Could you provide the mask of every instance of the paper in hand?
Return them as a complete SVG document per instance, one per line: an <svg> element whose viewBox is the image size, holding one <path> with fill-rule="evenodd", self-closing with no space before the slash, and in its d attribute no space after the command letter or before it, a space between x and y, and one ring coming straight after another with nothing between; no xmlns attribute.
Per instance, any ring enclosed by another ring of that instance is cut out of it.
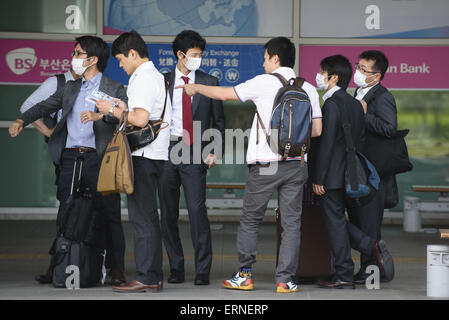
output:
<svg viewBox="0 0 449 320"><path fill-rule="evenodd" d="M95 103L99 100L106 100L111 102L114 106L118 104L113 101L114 98L103 92L98 89L95 89L93 92L86 97L86 100L90 102Z"/></svg>

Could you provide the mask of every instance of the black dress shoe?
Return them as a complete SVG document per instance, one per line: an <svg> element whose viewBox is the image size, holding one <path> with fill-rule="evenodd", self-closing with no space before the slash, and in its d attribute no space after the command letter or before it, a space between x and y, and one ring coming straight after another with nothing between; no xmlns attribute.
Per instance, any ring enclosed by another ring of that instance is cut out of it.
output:
<svg viewBox="0 0 449 320"><path fill-rule="evenodd" d="M359 273L354 276L354 283L358 285L364 285L366 283L366 279L370 276L370 274L364 273Z"/></svg>
<svg viewBox="0 0 449 320"><path fill-rule="evenodd" d="M46 275L37 275L39 276L35 276L35 280L41 284L48 284L52 283L52 276Z"/></svg>
<svg viewBox="0 0 449 320"><path fill-rule="evenodd" d="M53 272L52 268L49 268L46 273L47 274L35 276L35 280L41 284L48 284L52 283L53 273Z"/></svg>
<svg viewBox="0 0 449 320"><path fill-rule="evenodd" d="M208 276L198 275L197 275L194 281L194 284L197 285L209 285L210 283L209 278Z"/></svg>
<svg viewBox="0 0 449 320"><path fill-rule="evenodd" d="M373 250L373 255L376 259L380 270L381 279L384 283L393 280L395 271L394 270L394 264L393 259L389 252L386 244L384 240L379 240L374 243Z"/></svg>
<svg viewBox="0 0 449 320"><path fill-rule="evenodd" d="M121 270L111 270L111 284L114 286L119 286L123 283L126 283L126 279L123 271Z"/></svg>
<svg viewBox="0 0 449 320"><path fill-rule="evenodd" d="M184 276L174 275L175 274L170 274L170 275L167 280L168 283L183 283L184 281Z"/></svg>
<svg viewBox="0 0 449 320"><path fill-rule="evenodd" d="M210 283L210 281L205 279L195 279L194 284L197 285L209 285Z"/></svg>
<svg viewBox="0 0 449 320"><path fill-rule="evenodd" d="M354 282L347 282L339 280L335 280L337 281L318 281L317 283L320 288L331 289L355 289L355 287Z"/></svg>

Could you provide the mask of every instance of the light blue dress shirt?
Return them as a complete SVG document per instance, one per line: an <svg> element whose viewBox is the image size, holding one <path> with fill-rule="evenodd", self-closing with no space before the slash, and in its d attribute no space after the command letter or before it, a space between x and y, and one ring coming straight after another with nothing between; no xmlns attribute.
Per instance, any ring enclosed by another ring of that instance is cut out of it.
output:
<svg viewBox="0 0 449 320"><path fill-rule="evenodd" d="M86 125L81 122L81 115L83 112L88 110L94 112L96 111L95 103L85 100L94 90L99 88L102 77L102 73L101 72L89 81L86 81L83 77L81 87L71 112L67 115L67 128L68 132L66 144L66 148L85 147L96 148L95 141L95 135L93 129L93 121L88 122Z"/></svg>

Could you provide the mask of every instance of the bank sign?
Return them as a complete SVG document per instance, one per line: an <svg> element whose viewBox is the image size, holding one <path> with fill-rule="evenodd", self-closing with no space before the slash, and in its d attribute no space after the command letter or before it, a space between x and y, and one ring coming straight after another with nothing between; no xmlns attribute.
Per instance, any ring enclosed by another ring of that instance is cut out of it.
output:
<svg viewBox="0 0 449 320"><path fill-rule="evenodd" d="M22 83L39 84L49 77L70 70L71 64L71 53L74 49L75 41L69 41L11 40L7 39L0 39L0 83ZM263 45L221 45L215 44L207 46L204 52L200 70L217 77L221 86L233 86L264 72L262 65L264 50ZM177 61L169 44L147 44L150 58L161 73L169 72L175 68ZM130 77L119 67L117 59L110 57L104 74L117 81L127 84Z"/></svg>
<svg viewBox="0 0 449 320"><path fill-rule="evenodd" d="M324 58L331 55L340 54L346 56L350 61L354 69L354 65L358 60L360 53L366 50L380 50L385 54L389 61L389 67L382 84L391 89L425 89L429 90L434 89L449 89L449 83L446 78L449 73L449 65L445 63L449 54L449 46L425 46L421 47L413 46L321 46L305 45L300 47L300 75L305 78L310 82L314 83L316 75L320 70L320 61ZM356 87L355 83L351 80L349 87L352 88Z"/></svg>

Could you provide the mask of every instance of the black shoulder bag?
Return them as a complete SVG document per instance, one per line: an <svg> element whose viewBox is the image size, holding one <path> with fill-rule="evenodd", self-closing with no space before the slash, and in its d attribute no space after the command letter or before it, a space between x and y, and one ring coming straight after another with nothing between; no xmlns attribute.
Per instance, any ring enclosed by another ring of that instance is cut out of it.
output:
<svg viewBox="0 0 449 320"><path fill-rule="evenodd" d="M163 111L159 120L149 120L148 124L144 128L138 127L133 125L126 127L125 131L128 141L129 146L132 152L142 148L152 143L157 137L160 131L168 127L168 123L163 121L165 113L167 101L168 91L168 84L164 79L165 87L165 99ZM162 127L165 122L166 126Z"/></svg>

